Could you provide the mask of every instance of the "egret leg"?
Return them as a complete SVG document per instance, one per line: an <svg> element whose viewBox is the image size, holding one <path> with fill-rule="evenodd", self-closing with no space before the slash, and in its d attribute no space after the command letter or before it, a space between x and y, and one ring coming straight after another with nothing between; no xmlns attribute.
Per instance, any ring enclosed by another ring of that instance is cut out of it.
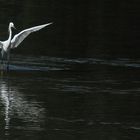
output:
<svg viewBox="0 0 140 140"><path fill-rule="evenodd" d="M1 54L1 64L3 64L3 60L4 52L2 49Z"/></svg>
<svg viewBox="0 0 140 140"><path fill-rule="evenodd" d="M2 49L1 54L1 69L5 68L4 67L4 51Z"/></svg>
<svg viewBox="0 0 140 140"><path fill-rule="evenodd" d="M10 49L7 54L7 71L9 71L10 58Z"/></svg>

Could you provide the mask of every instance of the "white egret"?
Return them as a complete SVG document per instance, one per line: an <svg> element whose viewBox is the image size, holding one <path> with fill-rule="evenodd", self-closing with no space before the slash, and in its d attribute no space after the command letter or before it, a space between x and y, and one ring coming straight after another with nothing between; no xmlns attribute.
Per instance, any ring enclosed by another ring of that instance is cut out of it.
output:
<svg viewBox="0 0 140 140"><path fill-rule="evenodd" d="M12 38L12 28L15 28L14 24L11 22L10 21L8 30L9 32L9 36L7 40L5 41L0 41L1 54L2 64L3 64L4 55L7 54L7 71L9 68L10 54L10 50L15 48L27 37L30 33L38 31L43 28L53 23L49 23L33 27L26 29L22 31L17 34Z"/></svg>

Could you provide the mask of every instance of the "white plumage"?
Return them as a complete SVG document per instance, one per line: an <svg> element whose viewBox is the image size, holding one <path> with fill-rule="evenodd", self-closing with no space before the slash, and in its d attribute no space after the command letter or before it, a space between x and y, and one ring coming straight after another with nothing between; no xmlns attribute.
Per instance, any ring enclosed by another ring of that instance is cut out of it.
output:
<svg viewBox="0 0 140 140"><path fill-rule="evenodd" d="M0 45L2 58L2 64L3 62L3 58L5 53L7 53L7 68L9 67L8 64L9 66L10 49L12 49L18 47L18 46L30 33L38 31L43 28L53 23L49 23L33 27L26 29L17 34L12 38L12 28L15 28L13 23L11 21L9 24L9 29L8 27L9 32L9 36L7 40L5 41L0 41Z"/></svg>

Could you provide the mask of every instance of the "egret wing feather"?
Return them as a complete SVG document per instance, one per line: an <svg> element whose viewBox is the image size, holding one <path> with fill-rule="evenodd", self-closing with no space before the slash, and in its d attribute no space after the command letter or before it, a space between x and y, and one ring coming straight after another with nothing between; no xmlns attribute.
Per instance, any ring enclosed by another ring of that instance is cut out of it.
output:
<svg viewBox="0 0 140 140"><path fill-rule="evenodd" d="M27 37L30 33L38 31L43 28L53 23L49 23L47 24L41 25L26 29L15 35L11 41L11 48L15 48Z"/></svg>
<svg viewBox="0 0 140 140"><path fill-rule="evenodd" d="M0 44L0 50L3 46L3 43L1 41Z"/></svg>

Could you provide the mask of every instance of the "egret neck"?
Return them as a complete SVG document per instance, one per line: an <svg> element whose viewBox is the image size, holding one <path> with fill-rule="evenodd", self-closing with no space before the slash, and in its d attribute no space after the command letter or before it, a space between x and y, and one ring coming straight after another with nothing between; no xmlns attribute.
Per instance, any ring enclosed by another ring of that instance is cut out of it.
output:
<svg viewBox="0 0 140 140"><path fill-rule="evenodd" d="M9 30L8 28L9 33L9 37L7 41L8 41L7 49L9 47L10 47L11 40L12 36L12 31L11 27L12 29L11 24L9 24Z"/></svg>

